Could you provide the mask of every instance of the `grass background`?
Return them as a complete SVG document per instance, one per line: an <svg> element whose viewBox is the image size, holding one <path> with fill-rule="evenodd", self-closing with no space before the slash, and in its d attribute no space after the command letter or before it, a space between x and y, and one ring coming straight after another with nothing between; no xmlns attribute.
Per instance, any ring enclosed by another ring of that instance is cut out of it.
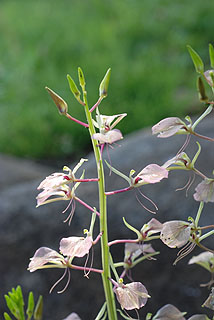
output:
<svg viewBox="0 0 214 320"><path fill-rule="evenodd" d="M209 0L180 1L164 0L59 0L31 0L7 1L1 0L0 5L0 32L1 36L0 49L0 152L26 157L41 159L75 157L91 150L86 129L60 116L44 88L47 85L59 94L68 102L70 114L84 121L83 109L75 100L69 90L66 78L68 73L77 81L77 67L81 66L85 73L90 106L97 101L99 84L108 68L112 67L112 73L108 97L102 104L100 111L104 114L128 113L128 117L122 121L119 127L124 134L149 126L166 116L181 116L187 113L196 113L200 106L195 88L195 75L194 68L185 45L189 44L199 52L204 61L208 64L208 43L213 42L214 19L213 18L214 2Z"/></svg>

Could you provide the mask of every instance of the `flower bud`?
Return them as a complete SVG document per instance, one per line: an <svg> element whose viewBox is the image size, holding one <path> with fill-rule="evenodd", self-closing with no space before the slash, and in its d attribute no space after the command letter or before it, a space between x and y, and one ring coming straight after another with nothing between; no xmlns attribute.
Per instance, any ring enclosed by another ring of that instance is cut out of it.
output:
<svg viewBox="0 0 214 320"><path fill-rule="evenodd" d="M210 63L211 67L214 68L214 49L212 45L213 44L209 44L209 49Z"/></svg>
<svg viewBox="0 0 214 320"><path fill-rule="evenodd" d="M67 75L67 77L69 84L70 89L76 99L79 101L80 97L80 92L77 87L74 81L70 76L71 75Z"/></svg>
<svg viewBox="0 0 214 320"><path fill-rule="evenodd" d="M78 73L80 86L83 88L85 88L85 84L86 84L83 72L81 68L79 66L78 68Z"/></svg>
<svg viewBox="0 0 214 320"><path fill-rule="evenodd" d="M67 111L68 111L68 107L66 102L57 94L54 91L47 87L44 88L48 91L48 92L56 105L60 114L62 115L66 115Z"/></svg>
<svg viewBox="0 0 214 320"><path fill-rule="evenodd" d="M108 88L110 79L111 71L111 69L109 68L106 73L103 79L100 84L99 89L99 94L100 98L105 98L107 95Z"/></svg>
<svg viewBox="0 0 214 320"><path fill-rule="evenodd" d="M196 72L201 73L205 72L204 71L204 65L202 60L196 51L189 45L187 45L187 48L189 52L195 67L196 71Z"/></svg>
<svg viewBox="0 0 214 320"><path fill-rule="evenodd" d="M199 98L201 102L203 102L207 103L208 99L208 97L206 95L204 84L200 76L197 79L197 89L199 94Z"/></svg>

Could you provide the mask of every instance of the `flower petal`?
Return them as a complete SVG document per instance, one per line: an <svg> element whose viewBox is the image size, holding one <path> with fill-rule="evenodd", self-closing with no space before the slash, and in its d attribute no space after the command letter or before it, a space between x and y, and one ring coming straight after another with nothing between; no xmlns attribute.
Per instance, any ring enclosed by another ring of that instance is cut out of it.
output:
<svg viewBox="0 0 214 320"><path fill-rule="evenodd" d="M93 242L93 240L91 236L87 236L86 238L82 237L74 237L62 238L60 242L60 253L61 251L63 255L73 257L82 257L86 255L89 251L92 246Z"/></svg>
<svg viewBox="0 0 214 320"><path fill-rule="evenodd" d="M139 282L133 282L128 284L117 287L115 290L116 295L122 309L130 310L134 309L138 309L144 306L146 303L149 296L147 290L143 284Z"/></svg>
<svg viewBox="0 0 214 320"><path fill-rule="evenodd" d="M122 139L123 138L122 134L118 129L114 129L114 130L107 131L105 134L99 133L95 133L92 137L93 139L98 140L100 144L106 143L111 144L117 141Z"/></svg>
<svg viewBox="0 0 214 320"><path fill-rule="evenodd" d="M168 178L168 171L164 168L156 164L151 164L147 166L136 176L141 179L145 182L150 183L155 183L159 182L164 178Z"/></svg>
<svg viewBox="0 0 214 320"><path fill-rule="evenodd" d="M177 117L169 117L162 120L152 127L152 134L158 134L158 137L163 138L169 137L175 134L181 129L185 126L185 124L182 120Z"/></svg>
<svg viewBox="0 0 214 320"><path fill-rule="evenodd" d="M214 202L214 180L212 179L206 179L204 180L196 186L195 191L196 191L193 196L196 201L203 201L207 203L208 202Z"/></svg>
<svg viewBox="0 0 214 320"><path fill-rule="evenodd" d="M36 251L34 255L31 259L31 261L28 267L28 269L30 272L34 272L35 271L47 263L55 263L60 264L58 263L64 261L64 257L58 253L58 252L47 247L41 247Z"/></svg>
<svg viewBox="0 0 214 320"><path fill-rule="evenodd" d="M189 240L191 229L188 223L183 221L170 221L165 223L164 222L160 237L164 244L171 248L175 248L177 247L179 248L186 244Z"/></svg>
<svg viewBox="0 0 214 320"><path fill-rule="evenodd" d="M168 304L166 305L165 305L160 309L159 309L154 318L157 320L185 320L185 318L183 316L185 313L180 312L174 305Z"/></svg>

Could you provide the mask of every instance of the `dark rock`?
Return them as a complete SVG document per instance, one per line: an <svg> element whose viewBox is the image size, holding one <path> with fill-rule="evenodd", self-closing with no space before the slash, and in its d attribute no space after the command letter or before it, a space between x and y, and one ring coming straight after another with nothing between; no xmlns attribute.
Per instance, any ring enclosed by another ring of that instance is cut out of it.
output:
<svg viewBox="0 0 214 320"><path fill-rule="evenodd" d="M87 315L91 314L90 319L94 319L104 300L102 289L99 276L91 273L88 281L82 272L71 271L71 282L66 292L60 295L56 294L57 288L49 296L48 291L56 280L61 276L62 272L55 269L43 270L30 273L27 269L29 259L40 246L46 246L57 250L62 237L74 235L82 235L82 230L89 227L90 213L80 204L76 202L76 210L70 227L62 222L66 216L61 213L67 204L63 202L57 202L37 208L35 198L38 193L36 189L41 179L52 172L49 168L26 161L17 161L1 156L0 163L2 184L0 195L0 246L1 262L0 266L1 280L0 315L6 310L2 295L20 283L25 293L31 290L44 296L45 319L63 319L74 310L84 319L89 319ZM154 312L164 304L169 303L175 304L182 311L187 311L191 314L204 312L200 306L209 294L206 288L200 289L199 283L209 281L209 274L200 267L186 265L190 257L202 251L195 249L193 254L179 262L176 266L172 265L178 250L168 248L157 240L152 246L161 252L156 261L145 261L134 269L132 274L134 279L143 283L147 288L152 298L140 314L143 320L147 312ZM130 170L134 169L138 172L147 165L151 163L162 164L176 154L184 141L185 137L177 136L166 139L159 139L151 135L151 130L143 130L127 137L121 143L121 147L109 151L109 156L113 167L128 175ZM197 177L186 198L185 191L175 192L176 188L184 186L188 179L188 172L171 172L169 178L157 184L142 187L141 191L155 202L159 209L155 217L162 222L175 219L186 220L190 216L195 216L198 205L193 199L194 186L201 180ZM126 228L122 220L122 216L138 230L154 216L143 208L136 199L137 194L143 204L153 210L151 203L140 195L137 190L108 197L109 238L112 240L118 238L135 238L135 234ZM202 148L202 153L197 162L197 167L206 174L212 176L214 157L213 146L212 142L200 141ZM82 183L77 192L78 197L82 199L92 206L97 206L97 188L96 183ZM106 167L106 191L112 190L128 186L125 181L113 173L109 177L109 169ZM213 224L213 206L209 203L205 208L201 221L202 225ZM213 119L206 119L197 129L202 133L209 136L213 136ZM86 170L86 177L96 177L95 163L91 154L89 160L84 166ZM123 258L123 245L118 245L111 249L116 262ZM194 136L186 151L190 157L196 153L197 147ZM100 267L99 250L95 249L94 267ZM107 152L103 156L109 162ZM212 240L204 243L212 246ZM62 288L66 281L57 287ZM77 265L80 260L76 259Z"/></svg>

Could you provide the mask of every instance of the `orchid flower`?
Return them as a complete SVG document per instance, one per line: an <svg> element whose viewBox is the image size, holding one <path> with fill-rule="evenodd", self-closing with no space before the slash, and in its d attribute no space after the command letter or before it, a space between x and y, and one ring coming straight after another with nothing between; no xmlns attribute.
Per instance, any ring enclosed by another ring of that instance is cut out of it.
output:
<svg viewBox="0 0 214 320"><path fill-rule="evenodd" d="M183 316L187 313L185 312L180 312L174 305L168 304L166 305L165 305L160 309L158 311L152 319L157 320L168 320L172 319L181 320L185 320L185 318Z"/></svg>
<svg viewBox="0 0 214 320"><path fill-rule="evenodd" d="M60 173L55 173L45 178L40 184L37 189L43 189L43 191L39 193L37 197L36 196L37 202L37 207L46 204L57 201L69 201L69 205L67 207L63 212L64 213L69 207L72 203L72 208L71 212L68 217L64 222L69 221L69 225L70 223L75 209L75 205L73 200L77 200L79 202L87 208L92 212L94 212L94 208L91 207L75 195L75 191L81 182L92 181L96 181L99 179L83 179L84 175L84 170L80 178L81 179L76 179L75 174L81 165L87 160L82 158L79 163L74 167L73 171L67 167L64 167L64 171L68 171L68 174ZM68 185L75 182L72 188ZM96 213L99 217L99 212L96 211ZM52 197L54 198L49 198Z"/></svg>
<svg viewBox="0 0 214 320"><path fill-rule="evenodd" d="M194 256L189 260L188 264L197 264L201 266L210 272L211 276L211 278L209 282L204 284L200 284L201 287L205 287L206 286L210 288L213 285L214 281L214 254L211 252L205 251L196 256Z"/></svg>
<svg viewBox="0 0 214 320"><path fill-rule="evenodd" d="M121 134L120 130L116 129L112 129L128 114L125 113L111 116L101 115L100 114L98 108L96 110L97 112L96 121L93 121L94 125L94 126L98 128L100 132L98 133L93 134L92 138L96 140L98 140L101 145L106 144L111 144L123 138L122 134Z"/></svg>
<svg viewBox="0 0 214 320"><path fill-rule="evenodd" d="M196 191L193 196L196 201L202 201L207 203L208 202L214 202L214 179L204 179L203 181L196 186L195 191Z"/></svg>
<svg viewBox="0 0 214 320"><path fill-rule="evenodd" d="M116 287L114 290L116 294L117 299L120 304L122 309L130 310L135 309L139 309L145 305L149 297L150 297L147 290L143 284L139 282L134 282L126 284L126 285L121 282L122 283L116 283L111 280L115 285Z"/></svg>
<svg viewBox="0 0 214 320"><path fill-rule="evenodd" d="M187 126L180 118L176 117L169 117L162 120L152 127L152 133L153 135L158 134L158 137L161 138L166 138L174 135L177 133L186 133L187 131Z"/></svg>
<svg viewBox="0 0 214 320"><path fill-rule="evenodd" d="M184 221L176 220L174 221L170 221L163 223L163 226L161 231L160 238L163 242L165 244L169 247L172 248L179 248L185 245L189 240L191 232L191 228L190 224Z"/></svg>

